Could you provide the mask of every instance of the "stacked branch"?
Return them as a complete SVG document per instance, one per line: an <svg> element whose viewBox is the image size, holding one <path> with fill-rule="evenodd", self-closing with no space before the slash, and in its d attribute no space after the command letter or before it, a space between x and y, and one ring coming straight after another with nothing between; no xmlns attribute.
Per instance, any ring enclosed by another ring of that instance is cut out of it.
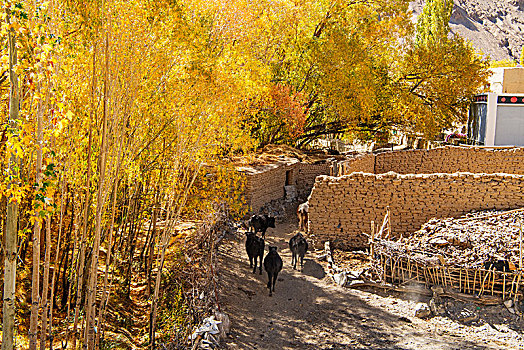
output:
<svg viewBox="0 0 524 350"><path fill-rule="evenodd" d="M433 219L408 238L402 238L397 241L375 238L373 244L375 270L382 281L401 285L422 284L426 286L439 285L467 294L473 294L480 297L490 296L493 298L483 299L484 304L496 303L509 298L522 298L523 287L522 282L522 236L521 223L524 218L524 211L519 209L510 211L491 211L471 214L459 219L448 218L439 220Z"/></svg>

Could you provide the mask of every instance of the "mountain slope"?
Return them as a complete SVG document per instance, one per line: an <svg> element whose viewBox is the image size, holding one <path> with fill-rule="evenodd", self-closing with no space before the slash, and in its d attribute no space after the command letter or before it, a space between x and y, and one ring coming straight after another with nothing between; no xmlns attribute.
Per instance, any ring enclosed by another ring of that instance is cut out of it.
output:
<svg viewBox="0 0 524 350"><path fill-rule="evenodd" d="M451 31L460 35L470 41L477 51L490 56L492 60L512 59L519 60L521 50L524 44L524 0L454 0L454 7L450 23ZM421 13L425 0L418 0L410 3L410 7L417 16Z"/></svg>

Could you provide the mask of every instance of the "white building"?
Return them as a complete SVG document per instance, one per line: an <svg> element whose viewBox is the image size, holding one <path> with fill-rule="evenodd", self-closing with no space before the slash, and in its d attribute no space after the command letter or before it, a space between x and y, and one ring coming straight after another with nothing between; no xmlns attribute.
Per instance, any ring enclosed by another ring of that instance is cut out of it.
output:
<svg viewBox="0 0 524 350"><path fill-rule="evenodd" d="M489 80L489 88L490 92L476 96L470 108L468 122L468 143L476 145L495 146L524 146L524 68L516 67L514 68L496 68L492 69L493 73Z"/></svg>

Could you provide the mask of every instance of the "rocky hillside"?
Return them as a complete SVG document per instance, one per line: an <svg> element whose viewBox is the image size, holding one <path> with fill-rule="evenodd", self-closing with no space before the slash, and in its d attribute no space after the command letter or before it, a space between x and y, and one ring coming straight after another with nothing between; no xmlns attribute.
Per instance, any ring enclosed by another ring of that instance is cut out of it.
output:
<svg viewBox="0 0 524 350"><path fill-rule="evenodd" d="M473 45L478 51L490 56L492 60L513 59L519 60L521 51L524 44L524 0L454 0L454 7L450 23L452 32L457 33L471 41ZM418 0L410 3L410 6L416 16L421 13L425 0Z"/></svg>

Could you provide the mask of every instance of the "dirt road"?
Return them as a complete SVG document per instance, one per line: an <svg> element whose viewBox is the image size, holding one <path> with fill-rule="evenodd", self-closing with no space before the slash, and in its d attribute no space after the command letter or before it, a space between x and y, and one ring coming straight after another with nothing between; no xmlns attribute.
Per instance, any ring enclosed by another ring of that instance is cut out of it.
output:
<svg viewBox="0 0 524 350"><path fill-rule="evenodd" d="M276 245L284 261L284 266L276 285L276 292L270 298L266 287L267 277L265 272L261 275L251 273L242 237L230 238L220 247L221 271L221 290L220 301L223 309L231 318L231 333L224 346L228 349L509 349L523 348L513 333L507 340L496 330L489 327L470 327L456 324L451 320L438 317L426 321L413 317L415 301L404 300L336 286L324 272L323 266L316 262L313 251L308 253L303 272L296 271L290 266L291 256L287 243L296 228L296 224L282 223L266 234L266 252L268 245Z"/></svg>

